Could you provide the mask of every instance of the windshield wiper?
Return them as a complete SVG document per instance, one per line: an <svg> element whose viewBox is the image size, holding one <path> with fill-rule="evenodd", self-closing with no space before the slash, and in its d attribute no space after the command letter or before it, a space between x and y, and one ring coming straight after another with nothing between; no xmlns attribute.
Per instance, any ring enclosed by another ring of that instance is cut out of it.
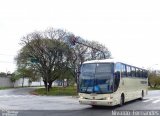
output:
<svg viewBox="0 0 160 116"><path fill-rule="evenodd" d="M91 82L91 79L89 79L89 82L86 88L85 93L91 93L93 92L89 92L87 91L89 86Z"/></svg>
<svg viewBox="0 0 160 116"><path fill-rule="evenodd" d="M95 79L94 85L95 86L93 87L98 86L98 90L100 91L97 92L93 89L95 93L100 93L98 92L102 93L102 91L98 83L97 84L97 79Z"/></svg>

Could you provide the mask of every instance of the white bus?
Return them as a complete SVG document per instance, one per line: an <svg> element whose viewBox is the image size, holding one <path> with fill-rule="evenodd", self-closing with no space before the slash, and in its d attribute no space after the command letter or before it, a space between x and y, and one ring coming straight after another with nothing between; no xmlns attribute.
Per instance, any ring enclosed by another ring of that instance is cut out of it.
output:
<svg viewBox="0 0 160 116"><path fill-rule="evenodd" d="M107 59L105 60L97 60L87 61L82 64L79 79L79 102L82 104L86 104L94 106L100 105L105 106L123 105L125 102L133 100L138 98L143 99L144 96L147 95L148 89L147 91L148 85L147 70L133 66L130 65L119 61L115 61L114 59Z"/></svg>

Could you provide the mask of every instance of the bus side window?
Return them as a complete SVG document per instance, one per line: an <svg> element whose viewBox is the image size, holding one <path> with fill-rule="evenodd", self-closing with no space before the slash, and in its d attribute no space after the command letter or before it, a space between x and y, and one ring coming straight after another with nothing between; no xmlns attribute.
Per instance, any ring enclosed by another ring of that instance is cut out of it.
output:
<svg viewBox="0 0 160 116"><path fill-rule="evenodd" d="M144 70L143 73L144 76L142 77L147 78L148 76L148 72Z"/></svg>
<svg viewBox="0 0 160 116"><path fill-rule="evenodd" d="M120 75L121 67L121 63L116 63L115 66L115 79L114 90L115 92L118 88L120 80Z"/></svg>
<svg viewBox="0 0 160 116"><path fill-rule="evenodd" d="M124 64L122 64L121 67L121 73L122 77L126 77L127 75L126 69L126 65Z"/></svg>
<svg viewBox="0 0 160 116"><path fill-rule="evenodd" d="M145 70L142 70L142 78L145 78Z"/></svg>
<svg viewBox="0 0 160 116"><path fill-rule="evenodd" d="M139 72L137 71L139 71L137 67L136 70L136 77L139 77Z"/></svg>
<svg viewBox="0 0 160 116"><path fill-rule="evenodd" d="M143 73L142 69L138 70L140 71L140 78L143 78Z"/></svg>
<svg viewBox="0 0 160 116"><path fill-rule="evenodd" d="M141 74L141 72L139 68L136 68L136 77L140 78L141 76L140 72Z"/></svg>
<svg viewBox="0 0 160 116"><path fill-rule="evenodd" d="M134 67L131 68L131 73L132 77L136 77L136 71Z"/></svg>
<svg viewBox="0 0 160 116"><path fill-rule="evenodd" d="M131 77L131 67L129 66L127 66L127 76L130 77Z"/></svg>
<svg viewBox="0 0 160 116"><path fill-rule="evenodd" d="M116 63L115 70L115 76L116 78L120 78L121 65L120 63Z"/></svg>

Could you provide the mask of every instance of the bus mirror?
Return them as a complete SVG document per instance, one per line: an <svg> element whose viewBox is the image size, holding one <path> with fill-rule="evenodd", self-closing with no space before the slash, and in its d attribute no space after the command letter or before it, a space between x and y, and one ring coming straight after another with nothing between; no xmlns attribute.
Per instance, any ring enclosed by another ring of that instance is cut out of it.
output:
<svg viewBox="0 0 160 116"><path fill-rule="evenodd" d="M120 72L118 70L116 73L115 71L115 76L116 78L120 78Z"/></svg>

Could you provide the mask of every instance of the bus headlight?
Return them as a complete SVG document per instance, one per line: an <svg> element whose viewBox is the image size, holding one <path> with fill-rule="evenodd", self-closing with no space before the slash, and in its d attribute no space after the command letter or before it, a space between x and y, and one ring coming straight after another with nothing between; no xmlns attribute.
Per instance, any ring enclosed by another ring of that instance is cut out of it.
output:
<svg viewBox="0 0 160 116"><path fill-rule="evenodd" d="M81 96L79 98L81 99L85 98Z"/></svg>
<svg viewBox="0 0 160 116"><path fill-rule="evenodd" d="M112 99L114 97L109 96L111 97L107 97L107 99L108 101Z"/></svg>
<svg viewBox="0 0 160 116"><path fill-rule="evenodd" d="M108 102L110 99L110 97L107 97Z"/></svg>

